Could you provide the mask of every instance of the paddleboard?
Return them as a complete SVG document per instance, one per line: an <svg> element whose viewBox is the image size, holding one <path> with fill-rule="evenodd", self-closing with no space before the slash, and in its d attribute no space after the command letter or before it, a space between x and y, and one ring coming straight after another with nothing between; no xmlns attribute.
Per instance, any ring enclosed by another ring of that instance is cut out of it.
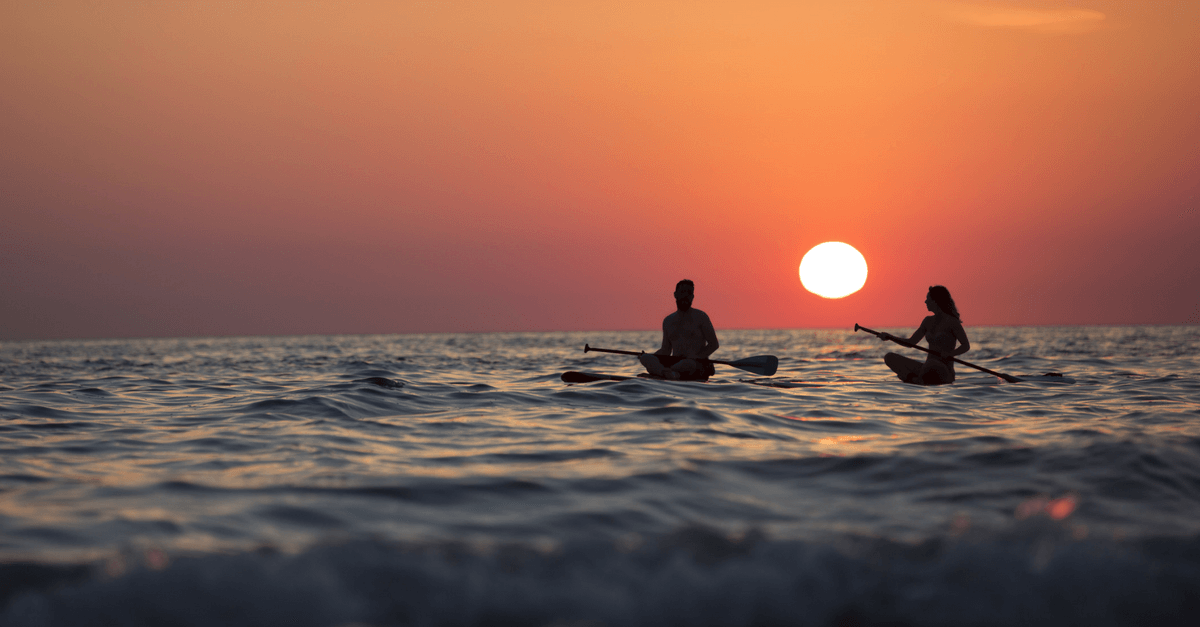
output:
<svg viewBox="0 0 1200 627"><path fill-rule="evenodd" d="M865 381L838 381L818 382L794 380L776 379L738 379L739 382L769 387L780 388L808 388L855 385L865 383Z"/></svg>
<svg viewBox="0 0 1200 627"><path fill-rule="evenodd" d="M561 380L567 383L584 383L598 381L625 381L634 377L597 373L570 371L566 371L561 376Z"/></svg>
<svg viewBox="0 0 1200 627"><path fill-rule="evenodd" d="M623 381L633 379L644 379L666 381L666 379L646 373L642 373L635 376L628 376L599 373L572 371L566 371L561 376L562 381L569 383L585 383L599 381Z"/></svg>
<svg viewBox="0 0 1200 627"><path fill-rule="evenodd" d="M1046 373L1039 375L1030 374L1012 375L1020 380L1021 383L1041 383L1064 384L1072 384L1076 383L1076 379L1057 373ZM960 377L955 383L990 385L995 384L1006 384L1006 382L998 377Z"/></svg>
<svg viewBox="0 0 1200 627"><path fill-rule="evenodd" d="M1066 376L1059 373L1046 373L1042 375L1017 375L1024 382L1053 383L1072 384L1076 383L1075 379Z"/></svg>

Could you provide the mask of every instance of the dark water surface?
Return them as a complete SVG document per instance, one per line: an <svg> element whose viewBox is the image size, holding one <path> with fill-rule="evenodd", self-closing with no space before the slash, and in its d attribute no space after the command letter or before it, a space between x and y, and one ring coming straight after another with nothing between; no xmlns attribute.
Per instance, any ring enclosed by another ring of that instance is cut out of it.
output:
<svg viewBox="0 0 1200 627"><path fill-rule="evenodd" d="M633 350L656 348L654 333L568 333L20 342L0 343L0 625L149 624L198 625L827 625L1196 624L1200 613L1200 326L1148 327L972 328L969 361L1014 375L1062 372L1077 382L1009 384L961 366L955 386L923 388L900 384L880 362L887 345L850 331L725 331L719 356L730 359L768 353L780 356L780 372L768 379L724 366L708 384L637 380L566 385L558 379L564 369L634 374L634 358L581 352L582 344Z"/></svg>

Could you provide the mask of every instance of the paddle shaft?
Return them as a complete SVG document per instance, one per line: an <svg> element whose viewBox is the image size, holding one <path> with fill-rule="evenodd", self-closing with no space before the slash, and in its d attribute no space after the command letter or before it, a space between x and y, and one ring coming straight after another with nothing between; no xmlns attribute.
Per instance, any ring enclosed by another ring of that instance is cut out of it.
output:
<svg viewBox="0 0 1200 627"><path fill-rule="evenodd" d="M599 352L638 356L646 353L612 349L595 348L585 344L584 352ZM680 356L660 355L656 355L664 365L669 366L682 361L686 357ZM717 364L730 365L729 362L705 359L697 361L709 361Z"/></svg>
<svg viewBox="0 0 1200 627"><path fill-rule="evenodd" d="M961 360L956 357L951 357L952 361L973 368L1000 378L1012 383L1021 382L1019 378L993 371L971 363ZM889 336L887 339L901 345L927 353L934 354L931 350L922 347L907 341L895 337ZM882 337L881 333L862 326L855 323L855 332L860 330L865 331L878 337Z"/></svg>

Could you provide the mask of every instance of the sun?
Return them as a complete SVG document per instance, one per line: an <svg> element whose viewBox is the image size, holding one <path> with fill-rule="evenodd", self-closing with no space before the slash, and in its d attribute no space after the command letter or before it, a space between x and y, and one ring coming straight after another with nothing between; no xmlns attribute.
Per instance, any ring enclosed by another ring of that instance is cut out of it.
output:
<svg viewBox="0 0 1200 627"><path fill-rule="evenodd" d="M805 254L799 266L800 279L805 289L821 297L832 299L842 298L858 291L865 283L868 272L866 261L862 254L850 245L840 242L825 242L814 247Z"/></svg>

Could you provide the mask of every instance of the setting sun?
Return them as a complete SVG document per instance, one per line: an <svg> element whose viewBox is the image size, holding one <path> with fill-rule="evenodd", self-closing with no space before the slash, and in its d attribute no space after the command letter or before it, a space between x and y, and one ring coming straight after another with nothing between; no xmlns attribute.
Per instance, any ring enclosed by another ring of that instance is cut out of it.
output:
<svg viewBox="0 0 1200 627"><path fill-rule="evenodd" d="M833 299L842 298L858 291L865 283L868 271L865 259L861 253L850 245L840 242L825 242L814 247L803 257L799 269L800 280L805 289L821 297Z"/></svg>

